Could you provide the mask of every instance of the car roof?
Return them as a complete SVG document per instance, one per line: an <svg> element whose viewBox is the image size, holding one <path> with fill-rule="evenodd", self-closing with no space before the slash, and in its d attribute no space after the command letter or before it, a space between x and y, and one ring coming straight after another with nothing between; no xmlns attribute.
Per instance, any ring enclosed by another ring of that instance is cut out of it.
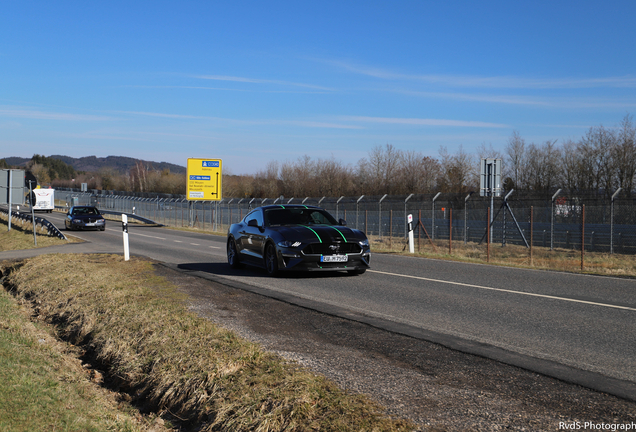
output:
<svg viewBox="0 0 636 432"><path fill-rule="evenodd" d="M317 206L300 204L271 204L273 205L268 205L260 207L264 210L286 208L284 209L291 208L303 208L314 209L318 209L322 210L322 208Z"/></svg>

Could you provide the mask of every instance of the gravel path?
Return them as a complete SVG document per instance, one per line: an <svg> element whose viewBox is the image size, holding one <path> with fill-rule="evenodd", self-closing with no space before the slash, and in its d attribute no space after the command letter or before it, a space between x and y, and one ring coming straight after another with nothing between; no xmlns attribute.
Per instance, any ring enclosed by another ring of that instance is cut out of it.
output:
<svg viewBox="0 0 636 432"><path fill-rule="evenodd" d="M158 264L155 271L177 285L191 297L191 310L260 344L266 349L277 353L335 381L343 388L365 394L381 404L393 415L412 420L424 431L548 431L565 430L565 422L571 429L577 421L583 431L587 421L600 428L600 424L630 426L636 431L636 403L627 401L483 358L454 351L436 344L392 333L363 324L327 315L263 296L178 272Z"/></svg>

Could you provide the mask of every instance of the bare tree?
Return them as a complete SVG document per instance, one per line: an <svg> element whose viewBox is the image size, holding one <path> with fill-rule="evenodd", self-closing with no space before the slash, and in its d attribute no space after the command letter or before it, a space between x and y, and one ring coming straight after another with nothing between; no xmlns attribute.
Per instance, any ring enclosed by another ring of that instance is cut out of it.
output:
<svg viewBox="0 0 636 432"><path fill-rule="evenodd" d="M634 181L636 174L636 128L633 123L631 115L626 115L621 122L612 156L612 162L615 168L617 186L622 187L627 196L631 196L634 186Z"/></svg>
<svg viewBox="0 0 636 432"><path fill-rule="evenodd" d="M581 141L579 146L579 150L582 155L582 181L586 176L588 180L585 189L590 190L598 190L603 189L606 195L611 195L613 189L614 183L613 179L614 175L611 163L612 150L616 142L616 137L613 131L602 126L591 127Z"/></svg>
<svg viewBox="0 0 636 432"><path fill-rule="evenodd" d="M558 166L559 171L558 182L569 191L573 192L580 188L579 177L580 167L582 163L580 154L578 151L579 143L572 140L566 140L559 150L558 157L559 161Z"/></svg>
<svg viewBox="0 0 636 432"><path fill-rule="evenodd" d="M358 173L359 178L368 194L373 194L394 193L394 189L399 168L402 157L402 152L389 143L384 146L375 146L369 153L369 158L361 160L359 164Z"/></svg>
<svg viewBox="0 0 636 432"><path fill-rule="evenodd" d="M440 147L441 171L441 175L438 179L438 187L441 192L458 193L466 193L468 190L476 188L475 179L477 177L474 172L478 169L478 165L474 167L474 162L471 156L462 149L464 148L460 146L458 153L450 155L445 147Z"/></svg>
<svg viewBox="0 0 636 432"><path fill-rule="evenodd" d="M439 162L435 159L427 156L423 156L420 152L408 151L403 153L401 163L396 178L395 193L400 194L432 192L435 186L435 182L440 175L441 168Z"/></svg>
<svg viewBox="0 0 636 432"><path fill-rule="evenodd" d="M527 160L525 169L528 188L537 191L550 191L552 187L558 183L558 175L559 153L558 149L556 145L556 140L552 141L547 140L540 147L532 143L527 150Z"/></svg>
<svg viewBox="0 0 636 432"><path fill-rule="evenodd" d="M512 187L522 189L527 186L524 176L524 169L526 165L527 154L525 140L520 135L518 131L513 131L512 135L509 139L505 149L506 158L504 162L504 173L502 173L504 177L510 177L514 183Z"/></svg>

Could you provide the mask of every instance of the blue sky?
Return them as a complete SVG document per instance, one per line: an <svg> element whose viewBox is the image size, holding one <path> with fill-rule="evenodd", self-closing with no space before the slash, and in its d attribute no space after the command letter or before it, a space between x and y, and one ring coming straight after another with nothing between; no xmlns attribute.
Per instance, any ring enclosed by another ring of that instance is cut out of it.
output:
<svg viewBox="0 0 636 432"><path fill-rule="evenodd" d="M616 126L626 114L636 113L636 2L632 1L474 1L353 1L289 2L135 1L83 2L4 1L0 5L0 157L62 154L75 157L117 155L186 165L187 157L223 159L224 169L234 174L255 173L272 160L294 161L301 157L332 158L353 166L375 146L389 144L437 158L441 145L453 153L460 148L473 153L481 143L502 151L514 130L529 142L539 144L547 140L579 139L592 125Z"/></svg>

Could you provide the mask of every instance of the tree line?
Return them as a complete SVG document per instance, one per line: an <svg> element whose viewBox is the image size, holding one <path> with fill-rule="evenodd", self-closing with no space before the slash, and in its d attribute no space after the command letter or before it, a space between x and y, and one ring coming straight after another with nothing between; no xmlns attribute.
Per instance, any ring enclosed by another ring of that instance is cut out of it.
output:
<svg viewBox="0 0 636 432"><path fill-rule="evenodd" d="M491 145L480 144L475 153L468 153L461 147L454 154L441 146L437 159L414 150L404 151L391 144L375 147L354 165L345 164L334 158L312 158L306 155L294 161L271 160L260 172L249 175L234 175L223 173L223 195L230 197L296 197L423 194L438 192L459 194L479 190L480 158L502 158L504 189L549 194L559 187L568 192L593 191L600 195L610 196L620 186L628 197L632 195L636 173L636 129L631 115L627 113L620 123L613 127L593 126L578 140L548 140L542 143L527 142L518 131L513 131L502 151L494 150ZM79 187L79 183L87 183L89 189L176 194L186 194L186 175L172 173L169 169L157 170L150 163L139 161L123 175L112 168L102 168L97 172L77 172L62 161L35 154L27 166L36 176L41 184L49 184L53 187Z"/></svg>
<svg viewBox="0 0 636 432"><path fill-rule="evenodd" d="M439 158L434 158L417 151L403 151L390 144L375 147L354 166L344 164L333 158L315 160L306 155L293 162L270 161L262 171L254 175L238 177L224 183L224 195L235 197L263 197L348 196L393 194L399 195L441 192L446 193L465 193L478 190L481 158L502 158L504 189L550 194L558 187L570 193L593 191L597 194L611 196L619 186L628 197L632 195L636 173L636 129L631 115L627 114L616 127L592 126L580 140L548 140L542 143L527 142L518 131L513 131L502 151L494 150L491 145L480 144L475 153L468 153L461 147L453 154L444 147L439 148Z"/></svg>

